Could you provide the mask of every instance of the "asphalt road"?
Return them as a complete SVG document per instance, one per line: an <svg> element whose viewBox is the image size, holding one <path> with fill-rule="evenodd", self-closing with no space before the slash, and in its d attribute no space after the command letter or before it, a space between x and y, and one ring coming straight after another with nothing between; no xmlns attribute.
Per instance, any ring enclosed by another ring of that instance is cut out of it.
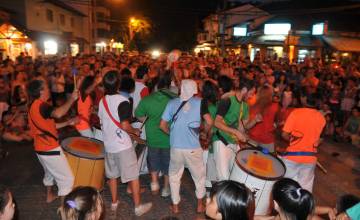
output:
<svg viewBox="0 0 360 220"><path fill-rule="evenodd" d="M5 158L0 160L0 184L8 186L13 193L17 204L17 219L46 220L58 219L57 210L60 204L59 200L55 201L51 204L45 204L45 189L42 184L42 179L43 171L41 166L36 157L31 143L2 143L2 147L9 151L9 155ZM360 149L350 145L326 142L320 147L319 160L327 170L327 174L323 173L320 169L316 168L316 175L314 191L315 198L318 205L327 205L334 206L338 197L343 194L350 193L360 196ZM133 213L133 206L131 197L126 194L126 184L119 185L119 190L121 203L117 212L112 214L107 208L106 213L106 219L160 219L171 214L169 207L171 202L170 198L163 199L159 196L152 196L149 190L149 184L150 180L147 174L140 177L142 185L147 188L146 192L142 194L143 202L152 201L154 206L152 211L140 218L136 218ZM182 201L180 207L182 212L176 216L179 219L203 219L206 217L196 214L195 209L196 198L194 192L194 185L188 172L184 173L181 190ZM106 206L110 207L110 194L107 187L102 193Z"/></svg>

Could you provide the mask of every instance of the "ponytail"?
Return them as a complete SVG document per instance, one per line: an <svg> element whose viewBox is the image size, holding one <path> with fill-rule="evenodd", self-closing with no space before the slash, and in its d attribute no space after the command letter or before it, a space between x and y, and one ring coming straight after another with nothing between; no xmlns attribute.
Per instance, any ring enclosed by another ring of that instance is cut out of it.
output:
<svg viewBox="0 0 360 220"><path fill-rule="evenodd" d="M275 183L273 187L272 194L274 201L276 201L279 206L280 210L286 215L289 220L307 220L308 216L312 214L315 208L314 199L311 193L305 189L301 188L301 187L296 181L287 178L283 178Z"/></svg>

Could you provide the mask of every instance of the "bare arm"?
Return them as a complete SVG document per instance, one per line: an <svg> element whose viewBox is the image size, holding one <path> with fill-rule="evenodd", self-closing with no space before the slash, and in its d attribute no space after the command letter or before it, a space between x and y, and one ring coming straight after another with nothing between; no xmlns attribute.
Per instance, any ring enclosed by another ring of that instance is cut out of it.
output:
<svg viewBox="0 0 360 220"><path fill-rule="evenodd" d="M167 134L169 134L169 129L168 122L164 120L161 120L160 122L160 126L159 126L162 131Z"/></svg>
<svg viewBox="0 0 360 220"><path fill-rule="evenodd" d="M51 117L59 119L57 118L59 118L63 117L69 110L74 102L77 100L78 96L78 91L74 90L74 91L71 96L64 105L61 106L55 109L54 110L51 115Z"/></svg>
<svg viewBox="0 0 360 220"><path fill-rule="evenodd" d="M140 132L139 130L132 127L128 120L123 120L122 122L121 120L121 125L123 130L124 130L129 134L134 134L138 136L139 136Z"/></svg>
<svg viewBox="0 0 360 220"><path fill-rule="evenodd" d="M283 131L281 135L284 140L289 141L290 141L290 133L285 132Z"/></svg>
<svg viewBox="0 0 360 220"><path fill-rule="evenodd" d="M217 115L214 123L215 127L229 134L237 137L237 139L244 141L246 141L246 139L245 135L238 130L230 127L226 125L222 116L218 115Z"/></svg>
<svg viewBox="0 0 360 220"><path fill-rule="evenodd" d="M56 129L59 129L70 125L74 125L79 122L79 120L76 116L75 118L73 118L65 122L60 123L56 123Z"/></svg>

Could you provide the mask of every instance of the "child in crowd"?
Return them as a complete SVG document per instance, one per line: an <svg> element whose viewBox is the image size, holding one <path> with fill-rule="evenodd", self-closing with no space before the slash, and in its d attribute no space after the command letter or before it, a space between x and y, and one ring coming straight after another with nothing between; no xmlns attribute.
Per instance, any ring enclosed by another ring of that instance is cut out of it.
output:
<svg viewBox="0 0 360 220"><path fill-rule="evenodd" d="M15 205L13 201L13 198L11 193L7 188L0 186L0 220L12 220L15 212Z"/></svg>
<svg viewBox="0 0 360 220"><path fill-rule="evenodd" d="M206 215L212 219L219 220L232 220L236 219L247 220L252 220L254 217L255 208L255 204L252 192L243 184L234 181L228 180L224 180L226 181L221 181L214 184L211 190L210 194L210 198L208 198L206 210Z"/></svg>
<svg viewBox="0 0 360 220"><path fill-rule="evenodd" d="M59 210L60 215L62 220L98 220L104 218L104 203L102 198L99 192L95 188L87 186L81 186L75 188L65 197L63 202Z"/></svg>

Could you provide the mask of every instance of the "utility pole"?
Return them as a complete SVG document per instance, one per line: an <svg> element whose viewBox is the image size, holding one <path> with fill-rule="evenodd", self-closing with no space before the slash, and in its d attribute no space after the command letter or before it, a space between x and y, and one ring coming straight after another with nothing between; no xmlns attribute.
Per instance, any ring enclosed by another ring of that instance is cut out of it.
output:
<svg viewBox="0 0 360 220"><path fill-rule="evenodd" d="M93 8L92 6L93 20L93 26L92 24L93 31L94 41L95 43L93 44L96 44L97 36L98 36L97 33L97 14L96 10L97 4L97 0L92 0L93 5L92 3Z"/></svg>
<svg viewBox="0 0 360 220"><path fill-rule="evenodd" d="M227 0L224 0L223 2L222 13L219 13L219 19L218 17L219 23L219 28L221 48L221 55L224 57L226 53L225 52L225 45L226 27L226 23L227 15L225 9L226 11L227 5Z"/></svg>

